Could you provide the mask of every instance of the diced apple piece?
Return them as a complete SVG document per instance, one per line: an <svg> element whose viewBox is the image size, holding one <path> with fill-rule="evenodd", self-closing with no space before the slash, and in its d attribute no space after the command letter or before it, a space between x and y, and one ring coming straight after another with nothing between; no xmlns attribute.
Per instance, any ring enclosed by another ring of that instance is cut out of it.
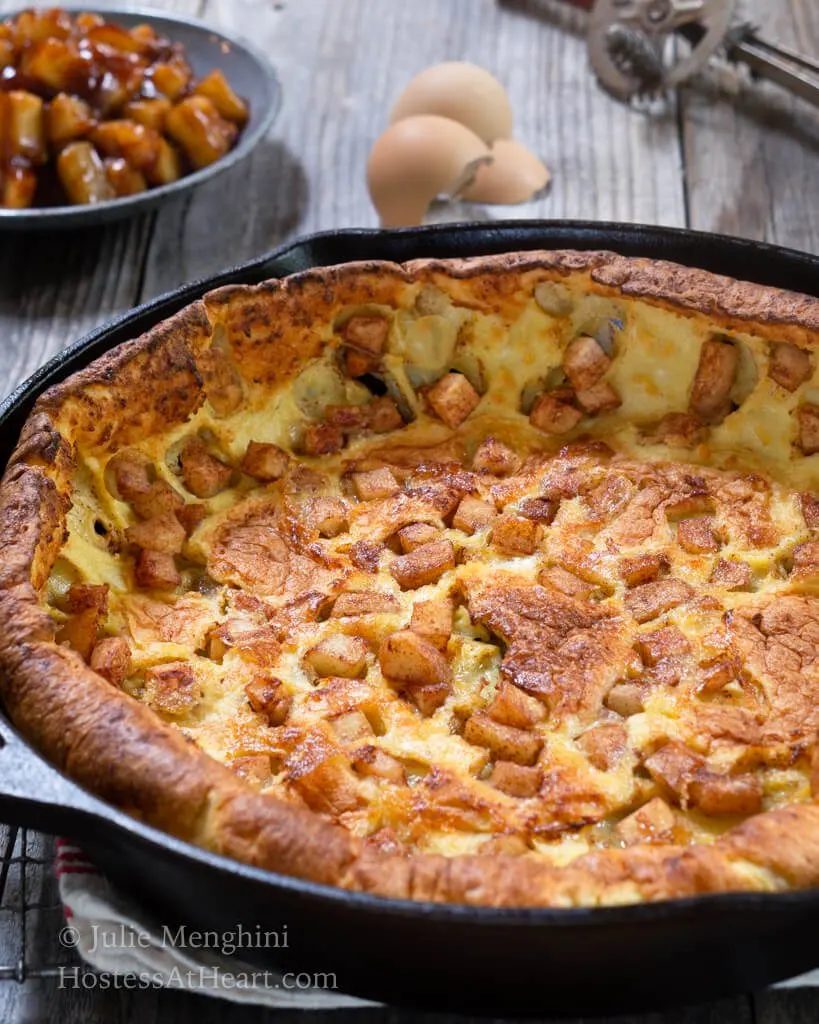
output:
<svg viewBox="0 0 819 1024"><path fill-rule="evenodd" d="M352 474L352 481L357 497L363 501L377 500L390 497L400 492L400 486L389 468L384 467Z"/></svg>
<svg viewBox="0 0 819 1024"><path fill-rule="evenodd" d="M230 768L241 778L251 784L260 786L266 783L271 775L271 758L269 754L254 754L232 757L228 763Z"/></svg>
<svg viewBox="0 0 819 1024"><path fill-rule="evenodd" d="M644 843L670 842L676 822L674 811L661 797L655 797L636 811L626 817L616 826L616 830L621 839L629 846Z"/></svg>
<svg viewBox="0 0 819 1024"><path fill-rule="evenodd" d="M486 473L497 476L507 476L516 473L521 464L521 459L513 450L493 437L487 437L478 447L473 457L472 464L473 471Z"/></svg>
<svg viewBox="0 0 819 1024"><path fill-rule="evenodd" d="M124 532L128 542L138 547L171 555L181 553L186 537L186 531L175 513L169 512L142 521L130 527Z"/></svg>
<svg viewBox="0 0 819 1024"><path fill-rule="evenodd" d="M449 664L439 650L426 639L411 630L401 630L390 635L382 642L379 652L379 662L383 676L391 682L400 686L417 687L439 684L451 686L452 674Z"/></svg>
<svg viewBox="0 0 819 1024"><path fill-rule="evenodd" d="M518 507L518 514L537 523L541 523L545 525L551 524L556 514L558 507L558 502L544 498L528 498L521 501Z"/></svg>
<svg viewBox="0 0 819 1024"><path fill-rule="evenodd" d="M611 360L602 347L593 337L583 335L572 340L565 351L562 365L565 373L573 388L579 391L591 388L598 383L608 370L611 364Z"/></svg>
<svg viewBox="0 0 819 1024"><path fill-rule="evenodd" d="M811 404L804 404L797 410L798 428L798 443L804 455L812 455L819 452L819 406Z"/></svg>
<svg viewBox="0 0 819 1024"><path fill-rule="evenodd" d="M660 553L647 553L640 555L624 558L620 561L619 566L620 575L628 587L633 587L656 580L663 570L668 569L669 565L668 557Z"/></svg>
<svg viewBox="0 0 819 1024"><path fill-rule="evenodd" d="M139 587L148 589L169 590L175 589L181 583L181 577L177 569L173 555L149 550L141 549L137 557L135 571L136 582Z"/></svg>
<svg viewBox="0 0 819 1024"><path fill-rule="evenodd" d="M400 611L400 606L397 600L390 594L374 591L365 591L363 592L348 592L340 594L335 601L331 614L331 618L357 617L362 615L379 614L394 614Z"/></svg>
<svg viewBox="0 0 819 1024"><path fill-rule="evenodd" d="M328 405L324 411L325 422L346 432L356 431L364 427L367 419L364 405Z"/></svg>
<svg viewBox="0 0 819 1024"><path fill-rule="evenodd" d="M622 758L627 749L628 737L627 731L623 724L617 721L599 723L576 738L576 745L585 755L591 765L598 770L606 772L615 768Z"/></svg>
<svg viewBox="0 0 819 1024"><path fill-rule="evenodd" d="M692 448L703 441L706 435L706 430L702 420L698 417L689 413L669 413L657 424L653 432L645 434L643 438L647 443L662 443L674 447Z"/></svg>
<svg viewBox="0 0 819 1024"><path fill-rule="evenodd" d="M107 157L104 161L105 173L117 197L139 194L147 189L147 183L142 173L129 165L124 158L113 158Z"/></svg>
<svg viewBox="0 0 819 1024"><path fill-rule="evenodd" d="M222 491L228 486L232 475L232 468L210 454L199 438L190 438L180 452L179 460L183 480L187 489L198 498L210 498Z"/></svg>
<svg viewBox="0 0 819 1024"><path fill-rule="evenodd" d="M677 538L678 542L684 551L693 554L700 554L709 553L719 550L719 542L714 531L714 519L709 516L683 519L679 524Z"/></svg>
<svg viewBox="0 0 819 1024"><path fill-rule="evenodd" d="M691 599L694 593L690 585L681 580L667 579L641 585L630 591L625 598L625 606L638 623L642 623L654 618Z"/></svg>
<svg viewBox="0 0 819 1024"><path fill-rule="evenodd" d="M131 167L142 172L148 172L155 164L158 159L161 136L151 129L126 119L102 122L94 128L90 136L91 141L103 156L125 159Z"/></svg>
<svg viewBox="0 0 819 1024"><path fill-rule="evenodd" d="M165 122L168 114L172 108L172 103L167 98L162 98L135 100L127 104L122 110L125 117L161 134L165 129Z"/></svg>
<svg viewBox="0 0 819 1024"><path fill-rule="evenodd" d="M439 538L441 532L439 528L425 523L412 523L398 531L397 535L402 551L406 554L422 546L433 542Z"/></svg>
<svg viewBox="0 0 819 1024"><path fill-rule="evenodd" d="M45 163L47 156L44 105L40 97L24 90L11 90L6 95L7 110L6 137L6 160L13 160L19 158L35 165Z"/></svg>
<svg viewBox="0 0 819 1024"><path fill-rule="evenodd" d="M403 428L405 424L400 411L395 401L388 396L382 396L373 399L365 408L366 424L370 430L377 434L386 433Z"/></svg>
<svg viewBox="0 0 819 1024"><path fill-rule="evenodd" d="M165 131L182 149L194 168L201 169L211 165L226 155L237 139L237 127L222 117L211 100L206 96L194 95L181 100L166 116ZM160 86L157 80L158 68L154 73L154 81L167 96L167 91Z"/></svg>
<svg viewBox="0 0 819 1024"><path fill-rule="evenodd" d="M343 327L341 333L347 347L345 353L345 368L350 377L359 377L377 368L386 343L389 330L389 321L383 316L357 315L350 318Z"/></svg>
<svg viewBox="0 0 819 1024"><path fill-rule="evenodd" d="M389 570L402 589L415 589L438 581L444 573L455 568L455 555L452 543L446 539L423 545L409 553L395 558Z"/></svg>
<svg viewBox="0 0 819 1024"><path fill-rule="evenodd" d="M302 449L306 455L316 456L331 454L341 450L344 446L345 440L343 431L339 428L326 423L318 423L305 425L302 441Z"/></svg>
<svg viewBox="0 0 819 1024"><path fill-rule="evenodd" d="M452 521L453 528L460 530L467 534L472 535L488 528L497 517L497 511L493 505L476 497L468 495L461 499Z"/></svg>
<svg viewBox="0 0 819 1024"><path fill-rule="evenodd" d="M518 798L530 798L537 795L543 780L543 775L540 769L533 767L527 767L511 761L497 761L494 765L489 781L494 787L510 796Z"/></svg>
<svg viewBox="0 0 819 1024"><path fill-rule="evenodd" d="M241 463L242 471L262 482L271 482L280 479L287 471L289 460L288 454L278 446L273 444L250 441Z"/></svg>
<svg viewBox="0 0 819 1024"><path fill-rule="evenodd" d="M643 662L649 666L655 666L660 662L671 657L685 655L689 653L691 649L689 641L678 627L673 625L668 625L655 630L637 635L635 639L635 647Z"/></svg>
<svg viewBox="0 0 819 1024"><path fill-rule="evenodd" d="M366 672L368 648L366 642L359 637L338 634L324 638L304 655L304 662L320 677L334 676L351 679L361 677Z"/></svg>
<svg viewBox="0 0 819 1024"><path fill-rule="evenodd" d="M183 662L177 662L155 666L145 670L145 701L155 710L170 717L179 717L194 709L201 699L202 693L191 666Z"/></svg>
<svg viewBox="0 0 819 1024"><path fill-rule="evenodd" d="M805 524L809 529L815 529L819 528L819 496L808 492L802 492L798 498L800 507Z"/></svg>
<svg viewBox="0 0 819 1024"><path fill-rule="evenodd" d="M237 95L228 82L221 70L215 69L198 83L194 90L195 94L205 96L210 99L222 117L238 125L244 125L248 118L249 112L247 104Z"/></svg>
<svg viewBox="0 0 819 1024"><path fill-rule="evenodd" d="M526 729L546 719L546 710L539 700L525 693L516 686L508 682L504 682L486 710L487 714L496 721L502 724L522 729Z"/></svg>
<svg viewBox="0 0 819 1024"><path fill-rule="evenodd" d="M605 705L611 710L624 717L628 717L641 713L644 709L643 692L640 686L635 683L621 682L613 686L605 699Z"/></svg>
<svg viewBox="0 0 819 1024"><path fill-rule="evenodd" d="M131 662L131 650L127 641L122 637L108 637L99 641L92 650L89 663L91 668L113 685L118 687L122 685L130 670Z"/></svg>
<svg viewBox="0 0 819 1024"><path fill-rule="evenodd" d="M69 143L61 152L57 160L57 170L60 181L70 202L79 205L103 202L114 198L115 194L106 174L103 162L91 143L83 141Z"/></svg>
<svg viewBox="0 0 819 1024"><path fill-rule="evenodd" d="M753 581L753 573L751 568L746 562L736 559L720 559L711 574L710 582L721 586L730 591L742 590L750 587Z"/></svg>
<svg viewBox="0 0 819 1024"><path fill-rule="evenodd" d="M540 583L554 587L562 593L582 601L588 599L596 589L596 585L580 578L560 566L554 565L541 570L538 577Z"/></svg>
<svg viewBox="0 0 819 1024"><path fill-rule="evenodd" d="M690 398L690 411L707 423L720 423L731 410L730 394L735 382L739 365L739 351L736 345L719 339L710 339L703 343L698 367L692 387Z"/></svg>
<svg viewBox="0 0 819 1024"><path fill-rule="evenodd" d="M361 775L380 778L400 786L406 782L406 770L402 763L379 748L372 745L367 745L355 752L352 762L353 769Z"/></svg>
<svg viewBox="0 0 819 1024"><path fill-rule="evenodd" d="M428 641L439 650L445 650L452 632L454 610L451 600L447 598L440 598L416 603L413 608L410 624L410 629Z"/></svg>
<svg viewBox="0 0 819 1024"><path fill-rule="evenodd" d="M543 746L543 739L532 732L501 724L482 711L477 711L466 722L463 735L467 742L489 749L495 758L524 766L533 766Z"/></svg>
<svg viewBox="0 0 819 1024"><path fill-rule="evenodd" d="M373 731L367 718L360 710L351 710L333 718L330 723L339 742L346 745L361 741L373 736Z"/></svg>
<svg viewBox="0 0 819 1024"><path fill-rule="evenodd" d="M812 371L810 358L807 352L795 345L788 343L777 343L772 346L769 367L769 376L778 384L789 392L795 392L811 375Z"/></svg>
<svg viewBox="0 0 819 1024"><path fill-rule="evenodd" d="M177 508L174 513L185 531L186 535L190 536L201 522L206 518L207 514L206 508L203 504L194 502L183 505L181 508Z"/></svg>
<svg viewBox="0 0 819 1024"><path fill-rule="evenodd" d="M156 157L153 163L145 169L145 175L150 184L157 187L170 184L180 179L183 174L183 165L179 151L163 137L159 138ZM212 397L209 392L208 396L212 402Z"/></svg>
<svg viewBox="0 0 819 1024"><path fill-rule="evenodd" d="M245 686L245 693L253 711L263 715L271 726L280 726L288 719L292 706L292 698L287 692L282 681L276 678L259 676Z"/></svg>
<svg viewBox="0 0 819 1024"><path fill-rule="evenodd" d="M616 390L607 381L602 381L589 388L577 391L575 396L578 403L587 415L597 415L601 413L612 411L621 405L622 401Z"/></svg>
<svg viewBox="0 0 819 1024"><path fill-rule="evenodd" d="M504 514L493 523L491 534L491 543L500 551L511 556L530 555L536 550L538 542L538 524L520 515Z"/></svg>
<svg viewBox="0 0 819 1024"><path fill-rule="evenodd" d="M348 505L342 498L328 497L317 497L309 501L304 508L304 522L308 529L315 529L321 537L332 538L337 536L348 528Z"/></svg>
<svg viewBox="0 0 819 1024"><path fill-rule="evenodd" d="M451 372L443 376L427 393L427 399L435 414L451 429L455 429L462 424L475 409L480 401L480 396L465 376L458 373Z"/></svg>
<svg viewBox="0 0 819 1024"><path fill-rule="evenodd" d="M533 426L546 433L557 435L561 435L569 432L576 427L582 418L583 413L569 402L547 393L540 396L535 403L530 413L530 421Z"/></svg>

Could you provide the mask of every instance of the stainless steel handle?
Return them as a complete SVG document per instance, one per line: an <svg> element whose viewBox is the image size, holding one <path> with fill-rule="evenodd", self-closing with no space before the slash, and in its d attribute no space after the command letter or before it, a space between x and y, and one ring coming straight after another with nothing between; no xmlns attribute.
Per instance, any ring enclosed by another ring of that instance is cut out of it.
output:
<svg viewBox="0 0 819 1024"><path fill-rule="evenodd" d="M819 107L819 65L801 55L780 46L767 43L753 35L734 44L729 50L731 58L746 64L755 74L774 82L802 99Z"/></svg>

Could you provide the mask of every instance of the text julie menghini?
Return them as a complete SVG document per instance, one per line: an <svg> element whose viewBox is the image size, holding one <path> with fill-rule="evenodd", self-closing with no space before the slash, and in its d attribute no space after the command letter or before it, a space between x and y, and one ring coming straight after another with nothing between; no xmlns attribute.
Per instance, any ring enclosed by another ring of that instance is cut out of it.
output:
<svg viewBox="0 0 819 1024"><path fill-rule="evenodd" d="M249 928L239 925L227 930L195 930L182 925L175 928L164 926L158 936L138 932L124 924L99 925L93 923L90 927L90 934L83 935L75 927L68 925L61 930L59 938L62 945L69 947L84 946L83 951L91 956L100 950L167 948L198 950L210 950L229 956L243 949L289 949L289 938L286 925L282 925L278 930L267 930L260 928Z"/></svg>

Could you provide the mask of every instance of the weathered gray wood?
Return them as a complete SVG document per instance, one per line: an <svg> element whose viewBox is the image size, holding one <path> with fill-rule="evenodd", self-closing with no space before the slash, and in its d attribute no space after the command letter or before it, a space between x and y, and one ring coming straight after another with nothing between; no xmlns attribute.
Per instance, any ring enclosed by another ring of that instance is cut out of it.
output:
<svg viewBox="0 0 819 1024"><path fill-rule="evenodd" d="M278 1011L256 1006L242 1007L205 997L170 991L98 992L69 989L58 991L55 1000L53 983L38 982L20 990L9 1006L16 1016L2 1018L17 1024L98 1024L210 1024L320 1024L482 1024L483 1019L451 1015L431 1014L377 1008L354 1011ZM749 997L741 997L682 1010L623 1018L601 1018L598 1024L752 1024L753 1019ZM816 1017L809 1018L810 1002L794 992L791 998L772 997L772 1005L793 1006L805 1014L796 1017L780 1016L766 1019L763 1024L812 1024Z"/></svg>
<svg viewBox="0 0 819 1024"><path fill-rule="evenodd" d="M746 75L729 71L709 77L708 83L687 89L683 100L688 196L691 226L761 239L814 252L819 244L819 176L815 173L819 148L819 111L772 85L753 84ZM816 4L799 0L782 0L774 5L766 0L754 0L743 5L744 12L764 29L764 34L814 57L819 56L819 9Z"/></svg>
<svg viewBox="0 0 819 1024"><path fill-rule="evenodd" d="M146 293L150 294L268 250L293 234L333 228L378 226L364 183L368 148L386 126L390 107L413 73L444 59L468 59L493 70L508 88L516 118L518 138L541 155L553 171L553 185L546 196L520 207L458 207L459 216L498 219L505 217L578 217L684 224L684 202L679 169L681 156L675 116L650 121L619 105L596 89L588 73L585 46L574 18L547 17L536 0L512 5L486 0L414 0L410 3L385 3L381 0L301 0L283 5L252 6L253 18L239 27L269 54L282 82L285 104L268 142L249 162L197 192L189 201L160 215L147 260ZM208 0L207 13L219 19L225 9L224 0Z"/></svg>
<svg viewBox="0 0 819 1024"><path fill-rule="evenodd" d="M819 999L816 990L799 989L757 993L753 995L754 1024L814 1024L819 1016Z"/></svg>

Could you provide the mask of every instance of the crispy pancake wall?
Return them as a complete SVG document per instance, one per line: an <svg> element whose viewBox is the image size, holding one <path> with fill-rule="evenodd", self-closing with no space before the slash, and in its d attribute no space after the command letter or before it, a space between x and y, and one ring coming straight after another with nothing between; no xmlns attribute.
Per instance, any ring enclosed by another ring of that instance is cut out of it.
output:
<svg viewBox="0 0 819 1024"><path fill-rule="evenodd" d="M259 866L387 896L496 905L603 905L739 889L778 890L819 881L819 825L813 793L819 686L819 394L816 301L667 264L596 253L554 252L457 261L344 265L249 288L224 288L51 390L37 404L0 488L0 688L12 719L55 763L114 804L180 837Z"/></svg>

